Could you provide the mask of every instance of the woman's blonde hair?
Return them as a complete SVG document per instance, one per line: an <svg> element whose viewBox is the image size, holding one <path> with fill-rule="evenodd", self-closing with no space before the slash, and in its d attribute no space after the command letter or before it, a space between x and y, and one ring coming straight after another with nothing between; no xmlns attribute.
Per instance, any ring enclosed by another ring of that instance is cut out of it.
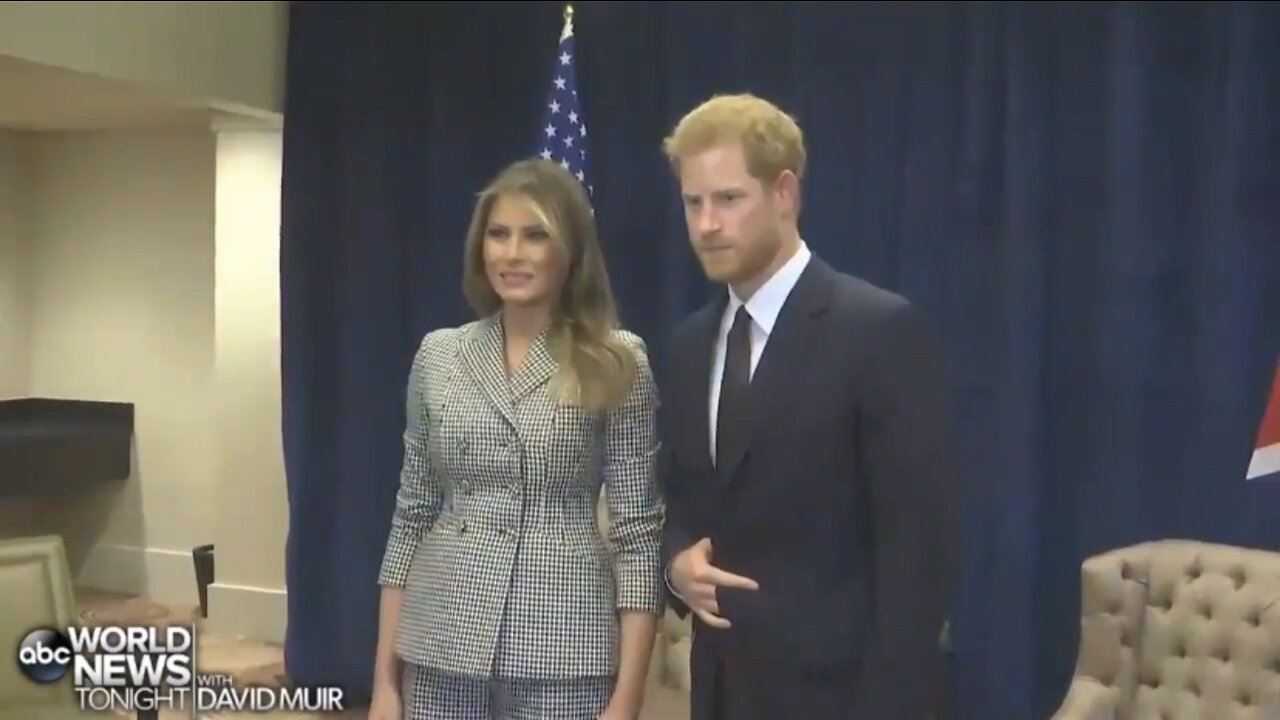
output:
<svg viewBox="0 0 1280 720"><path fill-rule="evenodd" d="M552 321L547 333L548 347L559 368L552 380L554 397L592 412L606 411L620 405L630 392L636 373L636 357L616 331L620 325L588 195L578 180L557 163L536 158L517 162L504 169L478 196L466 240L463 282L464 293L473 310L483 318L501 310L502 302L487 278L484 257L484 240L494 202L505 195L527 198L559 249L564 276L559 296L552 309Z"/></svg>

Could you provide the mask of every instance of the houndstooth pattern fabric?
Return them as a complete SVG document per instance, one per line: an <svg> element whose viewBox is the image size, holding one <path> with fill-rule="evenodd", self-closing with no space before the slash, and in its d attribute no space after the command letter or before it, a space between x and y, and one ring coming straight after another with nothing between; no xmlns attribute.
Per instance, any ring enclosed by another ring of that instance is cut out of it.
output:
<svg viewBox="0 0 1280 720"><path fill-rule="evenodd" d="M464 675L539 678L573 678L614 675L619 642L618 609L662 612L659 549L663 510L655 478L657 392L643 342L635 334L619 331L636 353L638 373L628 399L612 412L595 416L556 401L545 388L557 366L542 337L532 345L520 370L508 380L500 315L459 327L434 331L423 338L409 378L404 460L392 527L380 574L380 584L405 587L396 639L396 653L409 662ZM608 541L598 532L596 508L603 484L610 517Z"/></svg>
<svg viewBox="0 0 1280 720"><path fill-rule="evenodd" d="M612 679L607 677L554 680L494 680L455 675L405 663L402 685L403 720L594 720L607 706L612 690Z"/></svg>

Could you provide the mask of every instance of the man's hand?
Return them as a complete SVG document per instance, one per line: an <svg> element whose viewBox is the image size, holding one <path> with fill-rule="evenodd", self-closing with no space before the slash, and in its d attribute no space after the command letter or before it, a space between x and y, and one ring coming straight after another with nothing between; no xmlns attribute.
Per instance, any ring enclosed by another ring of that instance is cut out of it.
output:
<svg viewBox="0 0 1280 720"><path fill-rule="evenodd" d="M730 622L720 616L716 589L723 587L757 590L759 585L752 579L732 574L711 565L713 550L710 538L703 538L699 542L679 553L672 562L670 580L675 590L694 613L705 623L714 628L725 629L730 627Z"/></svg>

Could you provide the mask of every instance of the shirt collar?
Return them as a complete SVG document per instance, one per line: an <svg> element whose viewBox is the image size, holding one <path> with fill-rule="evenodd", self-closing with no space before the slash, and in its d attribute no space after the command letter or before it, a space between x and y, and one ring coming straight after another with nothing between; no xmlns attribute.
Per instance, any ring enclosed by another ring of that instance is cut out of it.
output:
<svg viewBox="0 0 1280 720"><path fill-rule="evenodd" d="M753 321L769 336L786 300L809 262L811 254L803 240L798 249L789 260L754 293L745 305ZM730 287L727 314L730 318L743 303Z"/></svg>

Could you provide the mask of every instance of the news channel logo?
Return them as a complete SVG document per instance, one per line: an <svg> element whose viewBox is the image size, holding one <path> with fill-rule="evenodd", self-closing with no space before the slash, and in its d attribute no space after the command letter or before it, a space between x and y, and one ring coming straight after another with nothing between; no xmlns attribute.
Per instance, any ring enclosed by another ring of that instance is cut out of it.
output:
<svg viewBox="0 0 1280 720"><path fill-rule="evenodd" d="M36 628L23 637L18 646L17 655L18 666L23 675L33 682L43 684L57 683L70 672L74 654L70 638L57 628Z"/></svg>

